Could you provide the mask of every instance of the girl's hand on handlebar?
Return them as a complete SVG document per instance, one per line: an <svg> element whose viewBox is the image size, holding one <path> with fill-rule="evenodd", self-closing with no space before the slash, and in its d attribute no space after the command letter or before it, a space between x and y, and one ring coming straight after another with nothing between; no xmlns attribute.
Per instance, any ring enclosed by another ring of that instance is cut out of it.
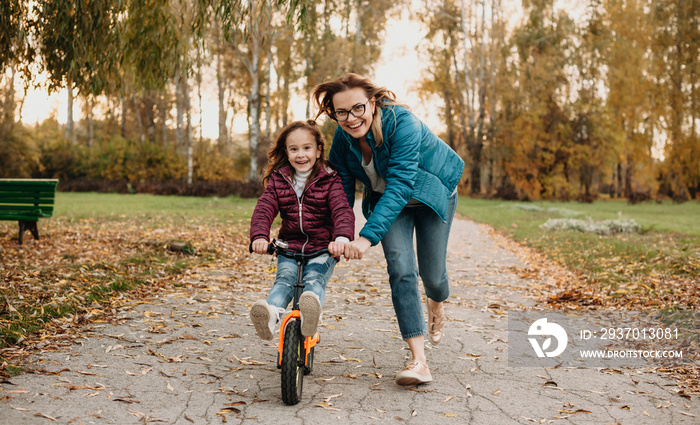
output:
<svg viewBox="0 0 700 425"><path fill-rule="evenodd" d="M363 255L371 246L371 242L363 237L359 237L353 241L345 244L345 248L344 255L348 260L353 259L362 259Z"/></svg>
<svg viewBox="0 0 700 425"><path fill-rule="evenodd" d="M330 253L332 257L339 257L344 254L346 243L337 241L331 241L328 246L328 250Z"/></svg>
<svg viewBox="0 0 700 425"><path fill-rule="evenodd" d="M268 252L268 248L269 242L263 238L260 238L253 241L251 246L252 246L253 253L254 252L258 254L267 254Z"/></svg>

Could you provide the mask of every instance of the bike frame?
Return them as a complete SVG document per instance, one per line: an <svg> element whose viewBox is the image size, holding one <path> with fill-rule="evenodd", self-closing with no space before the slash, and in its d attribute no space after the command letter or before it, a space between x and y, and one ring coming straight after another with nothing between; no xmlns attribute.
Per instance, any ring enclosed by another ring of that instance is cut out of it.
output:
<svg viewBox="0 0 700 425"><path fill-rule="evenodd" d="M278 358L277 367L281 369L282 355L283 349L284 335L288 321L294 318L298 318L300 321L300 311L296 308L286 316L281 323L280 330L280 335L278 345ZM318 332L312 337L305 337L304 342L304 366L308 366L309 356L310 351L320 340L320 336Z"/></svg>

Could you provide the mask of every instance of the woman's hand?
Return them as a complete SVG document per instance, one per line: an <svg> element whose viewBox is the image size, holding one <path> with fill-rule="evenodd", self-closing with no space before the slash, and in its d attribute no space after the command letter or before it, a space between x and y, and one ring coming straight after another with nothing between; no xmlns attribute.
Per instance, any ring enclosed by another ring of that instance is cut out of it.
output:
<svg viewBox="0 0 700 425"><path fill-rule="evenodd" d="M252 243L252 251L258 254L267 254L268 244L269 246L269 241L268 241L263 238L255 239Z"/></svg>
<svg viewBox="0 0 700 425"><path fill-rule="evenodd" d="M329 243L328 249L332 257L339 257L344 254L346 244L348 244L346 242L338 241L333 241Z"/></svg>
<svg viewBox="0 0 700 425"><path fill-rule="evenodd" d="M347 260L354 259L362 259L363 255L371 246L371 242L364 237L360 237L355 240L349 243L345 243L345 248L344 255Z"/></svg>

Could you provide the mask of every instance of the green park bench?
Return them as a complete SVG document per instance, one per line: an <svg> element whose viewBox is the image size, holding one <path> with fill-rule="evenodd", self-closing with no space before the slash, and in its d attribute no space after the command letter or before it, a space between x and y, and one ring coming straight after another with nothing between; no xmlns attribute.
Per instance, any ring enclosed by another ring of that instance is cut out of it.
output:
<svg viewBox="0 0 700 425"><path fill-rule="evenodd" d="M37 224L39 218L46 218L51 217L53 213L56 188L58 180L54 179L0 179L0 220L19 221L19 244L23 244L23 236L26 230L30 231L35 239L39 239Z"/></svg>

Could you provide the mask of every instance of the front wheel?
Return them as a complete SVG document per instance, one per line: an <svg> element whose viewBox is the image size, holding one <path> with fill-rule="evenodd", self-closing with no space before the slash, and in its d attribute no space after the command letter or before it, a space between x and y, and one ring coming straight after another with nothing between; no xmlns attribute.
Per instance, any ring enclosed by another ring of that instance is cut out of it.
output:
<svg viewBox="0 0 700 425"><path fill-rule="evenodd" d="M297 320L292 320L287 323L284 335L281 368L281 386L282 398L285 404L290 405L295 405L300 401L302 393L303 383L303 357L304 353L303 340L300 330L300 322Z"/></svg>
<svg viewBox="0 0 700 425"><path fill-rule="evenodd" d="M313 370L314 354L314 348L316 347L312 347L309 351L308 357L308 361L306 366L304 366L303 371L304 375L306 375L311 374Z"/></svg>

